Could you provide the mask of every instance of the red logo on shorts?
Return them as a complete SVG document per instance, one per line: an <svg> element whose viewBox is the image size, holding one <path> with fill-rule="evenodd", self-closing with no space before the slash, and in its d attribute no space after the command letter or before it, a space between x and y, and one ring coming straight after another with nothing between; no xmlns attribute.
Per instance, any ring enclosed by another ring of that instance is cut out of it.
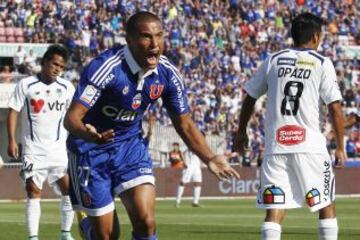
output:
<svg viewBox="0 0 360 240"><path fill-rule="evenodd" d="M39 113L44 105L44 100L42 99L37 100L33 99L32 99L30 101L31 106L33 106L33 110L35 113Z"/></svg>
<svg viewBox="0 0 360 240"><path fill-rule="evenodd" d="M305 141L306 133L306 129L299 126L293 125L285 125L277 130L276 135L276 139L278 143L285 145L295 145Z"/></svg>

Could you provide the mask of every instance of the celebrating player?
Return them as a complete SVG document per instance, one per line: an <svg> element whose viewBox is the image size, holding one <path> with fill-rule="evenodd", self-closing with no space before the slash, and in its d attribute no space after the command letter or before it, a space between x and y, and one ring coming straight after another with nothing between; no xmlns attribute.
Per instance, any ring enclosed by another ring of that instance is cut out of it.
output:
<svg viewBox="0 0 360 240"><path fill-rule="evenodd" d="M38 239L38 231L41 212L40 205L41 189L46 178L51 186L58 186L61 192L61 239L66 240L72 240L70 232L74 214L72 209L68 192L69 180L67 173L68 160L66 146L67 131L63 128L63 120L68 106L69 106L75 90L71 82L59 77L59 75L64 69L68 57L66 49L59 45L51 45L43 56L41 66L41 72L35 76L31 76L20 81L17 85L15 91L11 97L9 103L9 111L7 123L9 140L8 153L11 158L19 158L19 149L16 139L17 119L20 111L25 108L21 115L23 131L22 132L22 138L24 149L22 160L22 169L21 174L25 183L25 188L27 193L26 212L26 222L29 239L33 240Z"/></svg>
<svg viewBox="0 0 360 240"><path fill-rule="evenodd" d="M342 98L336 80L336 74L332 63L329 58L319 55L316 51L320 43L323 20L309 13L305 13L296 17L292 23L291 32L294 43L294 48L286 49L278 52L269 57L260 67L255 75L245 86L247 96L242 107L238 133L234 141L235 150L242 152L248 141L246 128L257 98L266 93L267 99L266 105L265 156L261 168L261 182L257 200L258 206L266 209L266 217L261 229L263 239L281 239L281 223L285 215L285 209L301 207L305 201L311 211L319 211L319 239L337 239L338 229L334 203L335 183L331 160L326 148L326 141L320 130L320 115L319 108L323 102L327 105L336 135L337 145L336 154L336 167L343 166L345 159L343 135L344 135L344 122L340 102Z"/></svg>
<svg viewBox="0 0 360 240"><path fill-rule="evenodd" d="M163 49L163 29L159 18L154 14L147 12L139 12L130 17L126 26L126 37L127 45L123 47L115 47L104 52L94 59L83 72L71 106L65 118L65 126L71 133L68 139L68 144L72 157L70 161L70 175L74 195L72 199L72 204L86 211L92 224L92 238L97 239L118 239L119 235L118 217L114 213L114 195L120 197L126 209L132 224L133 230L132 236L134 240L157 239L154 213L155 197L154 179L151 160L141 134L141 124L144 113L149 105L161 98L168 112L177 131L189 148L198 155L201 159L218 178L225 178L238 175L229 165L226 158L220 155L215 155L209 148L204 138L191 119L183 82L176 68L162 55Z"/></svg>

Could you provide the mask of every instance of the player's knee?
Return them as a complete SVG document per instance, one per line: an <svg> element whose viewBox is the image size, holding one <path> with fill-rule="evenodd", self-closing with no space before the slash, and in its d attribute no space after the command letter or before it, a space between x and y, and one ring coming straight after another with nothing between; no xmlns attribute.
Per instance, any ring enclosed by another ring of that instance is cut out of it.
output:
<svg viewBox="0 0 360 240"><path fill-rule="evenodd" d="M154 216L148 215L141 218L139 218L136 222L134 228L136 233L151 235L155 233L156 224Z"/></svg>
<svg viewBox="0 0 360 240"><path fill-rule="evenodd" d="M27 181L26 184L25 189L27 193L28 198L40 198L41 196L41 190L37 187L33 181Z"/></svg>
<svg viewBox="0 0 360 240"><path fill-rule="evenodd" d="M328 206L319 210L319 219L322 219L335 218L336 216L335 203L333 203Z"/></svg>
<svg viewBox="0 0 360 240"><path fill-rule="evenodd" d="M115 224L113 228L110 236L110 240L118 240L120 237L120 228L118 224Z"/></svg>
<svg viewBox="0 0 360 240"><path fill-rule="evenodd" d="M265 222L272 222L276 223L281 224L285 217L286 212L285 211L284 209L268 209L266 212Z"/></svg>

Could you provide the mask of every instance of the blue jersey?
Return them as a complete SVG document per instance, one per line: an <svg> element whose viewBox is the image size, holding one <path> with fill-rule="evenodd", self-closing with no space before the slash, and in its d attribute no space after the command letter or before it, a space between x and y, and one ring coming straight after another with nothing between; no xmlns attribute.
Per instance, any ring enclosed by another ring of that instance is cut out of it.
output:
<svg viewBox="0 0 360 240"><path fill-rule="evenodd" d="M80 82L76 90L73 100L80 103L89 109L83 120L84 124L88 123L94 126L99 133L109 129L114 129L115 133L114 141L108 144L98 145L94 143L90 143L73 135L69 135L68 140L68 148L72 151L85 152L95 147L100 148L116 145L119 142L141 134L142 121L144 113L148 107L158 99L161 98L165 107L169 113L181 115L187 113L189 109L186 96L186 91L181 77L178 71L168 60L165 56L161 56L157 68L144 73L133 57L128 47L118 47L107 50L91 61L84 71L81 76Z"/></svg>

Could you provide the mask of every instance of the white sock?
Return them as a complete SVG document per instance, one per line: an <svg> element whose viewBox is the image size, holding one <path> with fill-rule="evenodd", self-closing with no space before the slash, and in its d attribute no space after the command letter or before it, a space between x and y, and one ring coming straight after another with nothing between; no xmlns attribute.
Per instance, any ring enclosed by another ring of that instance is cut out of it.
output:
<svg viewBox="0 0 360 240"><path fill-rule="evenodd" d="M261 232L262 234L261 239L264 240L280 240L281 238L281 225L277 223L273 222L264 222L261 228Z"/></svg>
<svg viewBox="0 0 360 240"><path fill-rule="evenodd" d="M61 230L66 232L70 232L74 217L74 211L73 211L71 203L70 198L67 194L66 196L61 196L60 208L61 220Z"/></svg>
<svg viewBox="0 0 360 240"><path fill-rule="evenodd" d="M198 204L199 202L201 191L201 186L195 186L193 190L193 202L194 204Z"/></svg>
<svg viewBox="0 0 360 240"><path fill-rule="evenodd" d="M33 198L31 199L27 198L25 209L26 224L28 231L28 235L31 236L38 236L39 225L41 213L40 202L40 198Z"/></svg>
<svg viewBox="0 0 360 240"><path fill-rule="evenodd" d="M176 203L180 204L182 196L184 192L184 186L180 186L182 185L178 186L177 193Z"/></svg>
<svg viewBox="0 0 360 240"><path fill-rule="evenodd" d="M337 240L338 232L338 228L337 219L335 218L329 218L327 219L320 219L319 222L318 226L319 238L321 240Z"/></svg>

